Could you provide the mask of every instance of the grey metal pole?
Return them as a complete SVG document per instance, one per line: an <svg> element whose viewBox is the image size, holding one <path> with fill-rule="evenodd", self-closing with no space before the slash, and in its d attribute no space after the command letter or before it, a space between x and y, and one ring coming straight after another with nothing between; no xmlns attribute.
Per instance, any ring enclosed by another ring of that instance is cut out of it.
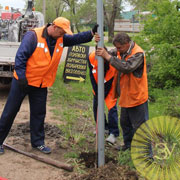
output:
<svg viewBox="0 0 180 180"><path fill-rule="evenodd" d="M104 61L102 57L98 56L97 55L98 63L98 167L103 166L105 162L104 151ZM101 39L98 43L98 47L104 47L104 43L103 28L104 17L103 8L103 1L101 0L97 0L97 23L99 24L98 31L99 36L100 34Z"/></svg>
<svg viewBox="0 0 180 180"><path fill-rule="evenodd" d="M43 11L44 19L44 23L46 23L46 0L43 0Z"/></svg>
<svg viewBox="0 0 180 180"><path fill-rule="evenodd" d="M133 37L134 35L134 27L135 17L136 16L132 15L132 19L133 27Z"/></svg>

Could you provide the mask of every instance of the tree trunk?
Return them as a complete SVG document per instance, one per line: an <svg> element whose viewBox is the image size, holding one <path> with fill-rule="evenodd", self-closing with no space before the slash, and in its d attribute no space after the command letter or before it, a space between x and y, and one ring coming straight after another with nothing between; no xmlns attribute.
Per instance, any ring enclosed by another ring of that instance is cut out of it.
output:
<svg viewBox="0 0 180 180"><path fill-rule="evenodd" d="M75 23L75 26L78 33L80 32L79 27L77 23Z"/></svg>
<svg viewBox="0 0 180 180"><path fill-rule="evenodd" d="M75 18L74 18L74 22L76 29L79 34L80 31L78 25L78 24ZM75 17L76 12L75 3L74 1L72 11L73 12L73 16Z"/></svg>
<svg viewBox="0 0 180 180"><path fill-rule="evenodd" d="M114 26L109 26L108 29L108 43L112 43L114 35Z"/></svg>
<svg viewBox="0 0 180 180"><path fill-rule="evenodd" d="M118 8L117 5L118 4L117 1L119 0L113 0L112 5L113 3L112 8L112 12L111 12L108 14L104 5L104 16L107 23L108 29L108 42L111 43L112 43L112 42L114 35L114 28L115 20Z"/></svg>
<svg viewBox="0 0 180 180"><path fill-rule="evenodd" d="M57 4L55 8L56 13L56 17L60 17L62 14L65 6L64 5L62 9L60 8L61 6L61 2L60 2L58 3ZM61 10L61 11L60 12L60 10Z"/></svg>

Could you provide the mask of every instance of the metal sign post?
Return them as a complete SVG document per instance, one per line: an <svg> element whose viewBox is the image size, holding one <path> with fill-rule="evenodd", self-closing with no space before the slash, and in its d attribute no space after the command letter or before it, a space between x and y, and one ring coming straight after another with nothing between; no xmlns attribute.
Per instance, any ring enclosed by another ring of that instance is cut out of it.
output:
<svg viewBox="0 0 180 180"><path fill-rule="evenodd" d="M98 63L98 167L103 166L105 162L104 151L104 61L102 57L98 56L97 55ZM101 39L98 43L98 47L104 47L103 27L104 18L103 7L103 1L101 0L97 0L97 23L99 24L98 31L99 36L100 34Z"/></svg>
<svg viewBox="0 0 180 180"><path fill-rule="evenodd" d="M43 10L44 20L44 24L46 21L46 0L43 0Z"/></svg>

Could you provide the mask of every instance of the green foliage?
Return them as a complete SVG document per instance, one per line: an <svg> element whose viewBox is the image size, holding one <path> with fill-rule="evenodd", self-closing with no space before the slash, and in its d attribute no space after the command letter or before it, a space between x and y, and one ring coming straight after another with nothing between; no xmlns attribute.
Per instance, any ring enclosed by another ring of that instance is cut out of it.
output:
<svg viewBox="0 0 180 180"><path fill-rule="evenodd" d="M97 18L96 11L96 0L87 0L83 3L80 3L78 6L78 10L76 14L76 19L79 23L81 18L82 23L81 21L81 24L94 24L96 21L96 16Z"/></svg>
<svg viewBox="0 0 180 180"><path fill-rule="evenodd" d="M151 3L149 8L152 13L152 14L150 14L144 22L144 32L148 37L154 45L155 44L164 44L162 43L176 44L176 41L179 45L180 37L179 27L180 27L179 23L180 17L180 13L177 11L176 6L177 2L175 1L171 2L170 0L162 0L164 1L160 3L156 2ZM156 16L154 17L152 16L153 13Z"/></svg>
<svg viewBox="0 0 180 180"><path fill-rule="evenodd" d="M156 53L160 55L156 57L152 60L153 65L152 69L149 74L150 86L158 88L169 88L180 85L180 62L179 57L180 53L179 49L174 47L174 45L165 43L157 46L156 47Z"/></svg>
<svg viewBox="0 0 180 180"><path fill-rule="evenodd" d="M65 8L66 7L64 2L62 1L64 0L46 0L46 22L51 23L56 17L61 16ZM43 0L35 0L35 7L36 11L44 12L43 11Z"/></svg>
<svg viewBox="0 0 180 180"><path fill-rule="evenodd" d="M116 12L116 17L119 17L120 16L120 12L122 9L122 0L104 0L103 2L105 9L106 12L110 17L115 10ZM114 6L115 3L116 6Z"/></svg>
<svg viewBox="0 0 180 180"><path fill-rule="evenodd" d="M126 0L135 8L133 9L141 10L142 11L147 10L147 6L150 0Z"/></svg>
<svg viewBox="0 0 180 180"><path fill-rule="evenodd" d="M150 61L150 56L152 56L152 52L150 51L151 47L151 45L146 37L143 33L140 33L134 36L130 35L131 39L137 43L145 52L146 56L147 64L148 64L152 63Z"/></svg>
<svg viewBox="0 0 180 180"><path fill-rule="evenodd" d="M162 116L165 115L166 107L168 106L169 94L170 90L166 89L165 90L153 88L154 89L149 88L149 119L151 119L158 116Z"/></svg>
<svg viewBox="0 0 180 180"><path fill-rule="evenodd" d="M180 26L180 12L177 11L176 7L177 1L164 0L160 2L162 3L152 1L149 6L150 10L155 16L155 17L151 15L147 16L144 22L144 29L142 33L145 36L148 43L146 51L148 54L147 61L151 64L151 68L149 74L148 73L149 85L150 87L161 88L169 88L180 85L180 58L179 60L180 52L180 30L179 32Z"/></svg>
<svg viewBox="0 0 180 180"><path fill-rule="evenodd" d="M76 27L76 29L79 33L81 27L79 26L85 24L84 22L88 23L88 24L93 22L93 25L96 21L96 1L94 0L81 1L77 0L46 0L46 22L52 22L56 17L61 16L65 17L69 19L71 23L71 27L73 32L75 31L74 27ZM43 12L43 0L36 0L35 3L35 9L38 11ZM87 9L91 9L91 11L87 11Z"/></svg>
<svg viewBox="0 0 180 180"><path fill-rule="evenodd" d="M163 89L149 88L149 117L150 119L158 116L162 116L166 115L174 117L180 118L180 98L179 94L180 90L180 87L174 87L176 88L167 89L161 90Z"/></svg>
<svg viewBox="0 0 180 180"><path fill-rule="evenodd" d="M180 95L179 97L180 88L178 87L179 88L172 89L169 94L169 98L167 103L167 107L165 109L165 114L170 116L180 118Z"/></svg>
<svg viewBox="0 0 180 180"><path fill-rule="evenodd" d="M104 14L105 24L108 28L108 42L111 43L112 43L112 42L114 35L114 31L115 19L120 16L119 14L122 9L122 0L114 0L112 1L108 0L104 0L103 3Z"/></svg>
<svg viewBox="0 0 180 180"><path fill-rule="evenodd" d="M64 157L67 158L78 158L79 156L80 155L76 153L78 152L69 152L65 154Z"/></svg>
<svg viewBox="0 0 180 180"><path fill-rule="evenodd" d="M135 168L131 158L131 154L129 150L125 150L127 151L119 151L118 156L118 163L121 165L126 165L130 167L131 169Z"/></svg>
<svg viewBox="0 0 180 180"><path fill-rule="evenodd" d="M55 109L56 114L60 119L60 123L59 127L63 133L63 141L61 144L67 148L68 146L68 151L65 156L65 157L73 159L72 161L75 163L75 167L81 168L76 162L79 153L85 150L89 151L95 148L95 138L92 134L94 126L94 121L90 121L93 119L92 102L92 89L89 78L88 71L87 74L86 83L71 82L69 83L64 83L62 78L64 63L61 63L58 71L55 82L51 90L52 91L51 102ZM150 88L149 97L150 95L149 110L150 119L157 116L168 115L172 116L179 117L180 111L180 98L179 94L180 90L180 86L172 89L163 89ZM120 165L128 165L131 169L135 167L134 166L131 157L130 151L121 152L121 150L118 154L117 158ZM115 152L110 149L106 149L109 154ZM121 135L118 139L122 142L122 132Z"/></svg>
<svg viewBox="0 0 180 180"><path fill-rule="evenodd" d="M93 120L92 101L92 89L89 76L88 74L89 72L88 70L86 76L87 74L86 81L84 82L74 82L64 83L63 78L64 63L61 63L57 73L56 80L53 86L52 88L51 86L51 91L53 95L51 97L51 104L56 107L53 111L57 115L61 118L61 122L63 122L59 127L62 131L66 139L70 142L75 146L81 147L85 146L86 138L87 138L84 133L85 129L87 128L87 124L86 122L89 118ZM90 102L88 104L84 103L86 102ZM59 107L58 109L56 108ZM93 122L92 125L93 127Z"/></svg>
<svg viewBox="0 0 180 180"><path fill-rule="evenodd" d="M135 10L144 11L148 11L149 9L149 5L150 5L154 2L156 2L160 4L160 3L164 1L162 0L127 0L127 3L128 1L130 5L134 7Z"/></svg>

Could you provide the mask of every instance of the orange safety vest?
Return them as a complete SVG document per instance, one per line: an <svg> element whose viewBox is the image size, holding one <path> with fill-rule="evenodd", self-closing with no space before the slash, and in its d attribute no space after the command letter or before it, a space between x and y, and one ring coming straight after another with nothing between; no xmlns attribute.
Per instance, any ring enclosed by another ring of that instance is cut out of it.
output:
<svg viewBox="0 0 180 180"><path fill-rule="evenodd" d="M144 55L144 63L143 74L141 78L135 77L133 74L133 72L127 74L121 73L120 80L120 94L119 103L120 107L124 107L126 108L130 107L134 107L144 103L148 100L148 84L147 80L146 63L146 58ZM126 57L125 59L126 61L133 55L140 52L144 52L136 43L134 47L132 50L131 54ZM118 71L116 69L115 76L113 86L113 97L117 97L115 94L116 89L115 89L117 82ZM119 55L118 54L118 58L121 59L121 56Z"/></svg>
<svg viewBox="0 0 180 180"><path fill-rule="evenodd" d="M98 62L96 58L95 57L95 51L93 52L89 55L89 60L91 65L93 66L92 73L97 84L98 82ZM116 105L117 99L112 98L112 96L113 90L112 85L108 94L105 99L105 102L108 109L109 110ZM104 79L104 83L105 83L110 80L114 77L115 68L110 65L109 65L110 67L108 71L107 71ZM93 92L95 95L94 91Z"/></svg>
<svg viewBox="0 0 180 180"><path fill-rule="evenodd" d="M27 61L26 68L26 77L29 85L37 87L41 87L43 88L52 86L55 80L56 74L61 57L63 50L63 39L62 37L57 39L56 44L54 50L53 56L51 57L48 46L46 40L42 35L44 28L45 27L41 27L39 28L35 28L34 30L37 36L37 46L35 50L31 56ZM17 80L18 78L16 71L14 71L14 76Z"/></svg>

